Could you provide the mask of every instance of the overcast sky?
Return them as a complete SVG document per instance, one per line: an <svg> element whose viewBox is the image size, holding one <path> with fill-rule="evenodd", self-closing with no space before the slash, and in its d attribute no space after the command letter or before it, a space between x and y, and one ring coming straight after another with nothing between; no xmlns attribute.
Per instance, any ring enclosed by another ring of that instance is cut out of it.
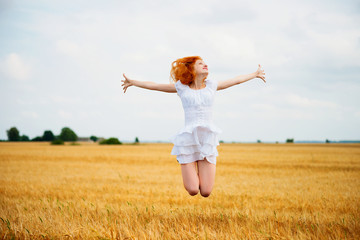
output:
<svg viewBox="0 0 360 240"><path fill-rule="evenodd" d="M214 109L214 122L224 131L219 138L225 141L284 141L288 138L299 140L348 140L360 139L360 1L227 1L167 1L163 0L143 1L35 0L31 1L0 0L0 139L7 139L6 130L16 125L20 132L32 138L43 134L44 130L52 130L54 134L59 134L62 127L69 126L80 136L118 137L122 141L132 141L137 137L142 141L167 141L184 126L184 118L180 98L175 94L156 92L130 87L124 95L121 86L122 72L131 78L168 84L171 63L178 58L193 55L200 55L209 66L209 78L219 81L256 71L257 64L261 63L266 73L267 84L257 79L217 92Z"/></svg>

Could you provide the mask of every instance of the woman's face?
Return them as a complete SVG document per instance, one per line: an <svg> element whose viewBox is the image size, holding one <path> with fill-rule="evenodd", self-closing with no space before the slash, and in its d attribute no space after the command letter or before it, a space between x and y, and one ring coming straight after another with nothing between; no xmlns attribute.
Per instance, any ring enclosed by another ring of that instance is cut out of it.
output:
<svg viewBox="0 0 360 240"><path fill-rule="evenodd" d="M203 60L197 60L194 65L194 68L196 75L207 75L208 73L208 67Z"/></svg>

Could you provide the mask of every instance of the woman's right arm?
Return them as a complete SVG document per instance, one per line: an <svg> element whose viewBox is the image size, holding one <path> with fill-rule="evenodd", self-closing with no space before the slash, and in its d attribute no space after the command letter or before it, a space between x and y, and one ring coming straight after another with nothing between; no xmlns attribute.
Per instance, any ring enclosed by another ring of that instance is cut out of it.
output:
<svg viewBox="0 0 360 240"><path fill-rule="evenodd" d="M120 80L124 83L120 86L123 86L124 93L126 92L127 88L131 86L135 86L146 89L159 91L171 93L175 93L177 92L175 86L175 84L162 84L146 81L141 81L130 79L123 74L125 80Z"/></svg>

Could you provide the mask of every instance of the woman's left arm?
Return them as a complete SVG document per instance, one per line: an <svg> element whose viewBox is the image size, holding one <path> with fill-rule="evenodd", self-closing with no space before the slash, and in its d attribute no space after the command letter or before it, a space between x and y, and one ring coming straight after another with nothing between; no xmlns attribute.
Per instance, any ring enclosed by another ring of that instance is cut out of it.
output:
<svg viewBox="0 0 360 240"><path fill-rule="evenodd" d="M233 86L238 84L243 83L252 79L257 78L261 78L265 83L265 74L264 70L261 69L261 65L259 63L258 67L259 66L256 72L244 75L240 75L234 78L222 81L219 81L218 84L217 90L222 90Z"/></svg>

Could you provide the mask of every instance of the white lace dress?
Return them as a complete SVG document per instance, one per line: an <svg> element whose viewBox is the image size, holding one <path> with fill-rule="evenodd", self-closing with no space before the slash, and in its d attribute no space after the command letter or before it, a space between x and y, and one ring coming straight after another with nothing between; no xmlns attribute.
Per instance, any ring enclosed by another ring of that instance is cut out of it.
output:
<svg viewBox="0 0 360 240"><path fill-rule="evenodd" d="M202 89L198 90L191 89L188 85L184 85L179 80L175 84L176 89L178 94L181 99L185 116L185 126L171 139L174 146L171 153L173 155L177 155L177 161L181 164L191 163L206 158L207 161L216 165L216 158L218 155L217 147L219 144L218 135L222 131L214 125L212 118L212 109L215 95L217 88L217 82L212 80L205 80L206 87Z"/></svg>

